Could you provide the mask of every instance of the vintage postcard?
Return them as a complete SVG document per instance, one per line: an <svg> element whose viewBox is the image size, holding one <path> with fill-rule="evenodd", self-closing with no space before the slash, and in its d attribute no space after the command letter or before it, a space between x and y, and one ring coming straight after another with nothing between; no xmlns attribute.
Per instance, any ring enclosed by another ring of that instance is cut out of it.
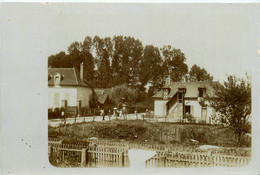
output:
<svg viewBox="0 0 260 175"><path fill-rule="evenodd" d="M259 4L219 3L126 3L112 2L59 3L52 2L48 3L1 3L2 50L4 59L1 89L14 90L19 95L10 101L9 94L1 91L3 104L3 114L7 115L7 103L11 103L18 108L9 108L12 118L1 117L2 128L1 141L3 146L1 164L3 174L38 174L109 173L173 173L189 173L224 174L228 173L255 174L260 173L257 166L259 153L257 149L259 142L258 116L259 64L257 53L260 44L259 35ZM15 78L11 84L7 84L9 78L4 75ZM11 163L17 156L23 159L15 162ZM15 145L20 148L12 153L8 152L15 149ZM8 75L6 66L12 69ZM11 132L16 130L19 134ZM17 100L22 105L16 104Z"/></svg>

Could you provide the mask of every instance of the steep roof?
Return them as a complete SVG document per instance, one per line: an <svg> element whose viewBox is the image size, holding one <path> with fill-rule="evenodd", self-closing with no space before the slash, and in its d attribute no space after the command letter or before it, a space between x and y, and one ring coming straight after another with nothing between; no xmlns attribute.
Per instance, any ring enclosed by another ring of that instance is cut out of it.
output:
<svg viewBox="0 0 260 175"><path fill-rule="evenodd" d="M63 78L60 82L60 86L80 86L89 87L89 85L84 82L80 79L79 72L73 68L48 68L48 74L50 77L50 79L48 81L48 85L50 86L54 86L54 76L59 73L60 74L64 77Z"/></svg>
<svg viewBox="0 0 260 175"><path fill-rule="evenodd" d="M169 88L170 90L169 98L170 96L170 98L174 96L178 90L178 88L186 88L186 92L185 97L191 98L194 97L198 97L198 88L206 88L206 94L213 98L214 94L214 89L213 91L212 83L216 83L214 82L174 82L167 86L162 87L165 88ZM163 91L162 88L159 92L152 96L152 98L162 98L163 96Z"/></svg>
<svg viewBox="0 0 260 175"><path fill-rule="evenodd" d="M109 95L109 98L111 98L111 94L112 92L111 88L96 88L94 89L96 94L105 94Z"/></svg>
<svg viewBox="0 0 260 175"><path fill-rule="evenodd" d="M107 98L110 98L111 93L111 89L106 88L108 89L102 88L95 88L94 90L97 96L98 100L99 103L104 104Z"/></svg>
<svg viewBox="0 0 260 175"><path fill-rule="evenodd" d="M108 95L106 94L97 94L97 99L100 104L104 104L106 100L108 97Z"/></svg>

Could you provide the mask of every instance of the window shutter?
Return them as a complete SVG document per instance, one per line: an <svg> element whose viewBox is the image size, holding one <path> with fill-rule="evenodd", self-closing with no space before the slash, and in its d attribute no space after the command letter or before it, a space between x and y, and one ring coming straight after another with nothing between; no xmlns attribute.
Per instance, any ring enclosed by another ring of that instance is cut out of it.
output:
<svg viewBox="0 0 260 175"><path fill-rule="evenodd" d="M54 105L57 106L59 105L59 93L55 93L54 96Z"/></svg>
<svg viewBox="0 0 260 175"><path fill-rule="evenodd" d="M191 106L191 115L194 116L194 106Z"/></svg>

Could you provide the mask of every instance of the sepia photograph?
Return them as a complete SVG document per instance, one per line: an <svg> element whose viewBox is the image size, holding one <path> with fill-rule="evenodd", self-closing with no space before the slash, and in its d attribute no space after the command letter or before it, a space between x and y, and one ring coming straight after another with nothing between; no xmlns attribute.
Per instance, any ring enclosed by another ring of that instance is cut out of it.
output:
<svg viewBox="0 0 260 175"><path fill-rule="evenodd" d="M140 174L146 170L152 173L184 172L189 174L195 172L246 174L258 174L257 165L259 158L259 120L258 97L260 96L259 73L260 40L258 31L260 24L259 3L193 3L147 2L143 3L115 2L40 2L38 3L1 3L1 47L3 60L1 62L1 151L0 166L2 174L71 174L75 172L101 174L120 174L116 169L129 174L132 170Z"/></svg>
<svg viewBox="0 0 260 175"><path fill-rule="evenodd" d="M51 20L53 24L50 28L50 49L51 53L48 57L48 154L51 165L59 167L130 167L134 166L151 168L206 167L241 167L246 166L250 163L251 155L251 79L248 36L250 32L247 25L248 19L242 14L251 9L250 5L218 4L64 4L51 4L50 8L58 14ZM65 31L57 30L67 26L71 29L69 34ZM239 10L234 13L235 8Z"/></svg>

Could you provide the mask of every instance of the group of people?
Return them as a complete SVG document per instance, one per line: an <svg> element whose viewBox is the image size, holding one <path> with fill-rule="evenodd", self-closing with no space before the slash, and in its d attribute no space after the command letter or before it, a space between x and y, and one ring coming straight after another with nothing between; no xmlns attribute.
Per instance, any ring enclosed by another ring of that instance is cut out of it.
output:
<svg viewBox="0 0 260 175"><path fill-rule="evenodd" d="M114 108L113 110L113 114L112 114L110 109L108 112L108 116L110 121L111 116L114 117L118 118L117 117L126 119L126 115L127 113L126 109L122 108L124 109L117 110L117 108ZM102 109L100 111L100 116L102 116L102 120L105 120L105 111L106 110Z"/></svg>

